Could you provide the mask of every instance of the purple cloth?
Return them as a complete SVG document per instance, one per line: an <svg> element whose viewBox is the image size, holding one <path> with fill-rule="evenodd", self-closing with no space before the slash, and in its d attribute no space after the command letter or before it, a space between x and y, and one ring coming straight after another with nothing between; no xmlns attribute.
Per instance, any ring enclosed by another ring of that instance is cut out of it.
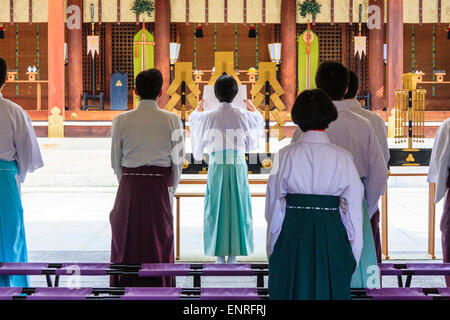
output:
<svg viewBox="0 0 450 320"><path fill-rule="evenodd" d="M36 288L35 293L27 297L27 300L85 300L88 295L89 297L92 293L92 288L62 288L58 287L56 288Z"/></svg>
<svg viewBox="0 0 450 320"><path fill-rule="evenodd" d="M110 216L110 220L112 232L111 253L111 262L117 264L174 263L174 243L173 216L168 188L172 185L171 167L146 166L135 168L123 168L123 174L121 178L114 206ZM115 275L111 277L110 285L116 287L175 287L175 277L147 277Z"/></svg>
<svg viewBox="0 0 450 320"><path fill-rule="evenodd" d="M380 213L379 209L378 209L371 219L371 224L374 241L376 254L378 263L382 262L381 244L380 227Z"/></svg>
<svg viewBox="0 0 450 320"><path fill-rule="evenodd" d="M388 276L402 275L402 270L400 269L395 268L394 264L384 263L380 263L379 266L381 275Z"/></svg>
<svg viewBox="0 0 450 320"><path fill-rule="evenodd" d="M258 293L256 288L201 288L201 295L200 299L203 300L260 300Z"/></svg>
<svg viewBox="0 0 450 320"><path fill-rule="evenodd" d="M22 288L18 288L16 287L12 288L8 287L0 287L0 300L12 300L14 296L18 296L21 295L22 291Z"/></svg>
<svg viewBox="0 0 450 320"><path fill-rule="evenodd" d="M253 272L250 264L205 264L203 267L203 275L206 276L252 276Z"/></svg>
<svg viewBox="0 0 450 320"><path fill-rule="evenodd" d="M441 295L443 296L450 297L450 288L439 288L438 290Z"/></svg>
<svg viewBox="0 0 450 320"><path fill-rule="evenodd" d="M0 275L41 275L43 270L48 268L48 263L0 263Z"/></svg>
<svg viewBox="0 0 450 320"><path fill-rule="evenodd" d="M415 276L416 275L450 275L450 263L413 263L409 264L406 264L408 270L414 271Z"/></svg>
<svg viewBox="0 0 450 320"><path fill-rule="evenodd" d="M190 264L172 264L156 263L154 264L143 264L139 272L139 276L148 276L146 277L153 276L188 276L190 271Z"/></svg>
<svg viewBox="0 0 450 320"><path fill-rule="evenodd" d="M56 270L56 275L73 275L79 273L79 275L96 276L106 275L106 270L110 269L110 264L106 263L64 263L61 268Z"/></svg>
<svg viewBox="0 0 450 320"><path fill-rule="evenodd" d="M447 194L442 217L440 225L440 229L442 233L441 241L442 243L443 261L450 264L450 194ZM450 287L450 276L445 276L447 288ZM450 190L450 169L447 181L447 186L448 190Z"/></svg>
<svg viewBox="0 0 450 320"><path fill-rule="evenodd" d="M125 294L119 299L124 300L179 300L181 295L181 288L125 288Z"/></svg>
<svg viewBox="0 0 450 320"><path fill-rule="evenodd" d="M371 297L375 300L432 300L433 297L425 295L421 288L384 288L382 289L365 289L366 294Z"/></svg>

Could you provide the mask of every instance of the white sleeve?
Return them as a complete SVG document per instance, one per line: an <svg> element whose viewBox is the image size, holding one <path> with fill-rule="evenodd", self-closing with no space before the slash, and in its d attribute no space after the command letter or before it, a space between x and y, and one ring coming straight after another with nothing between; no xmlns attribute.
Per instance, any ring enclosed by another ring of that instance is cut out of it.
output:
<svg viewBox="0 0 450 320"><path fill-rule="evenodd" d="M246 110L244 114L246 118L246 122L248 127L247 131L248 129L246 141L247 146L247 151L251 151L259 148L259 141L262 136L264 128L264 119L260 112L256 110L253 112Z"/></svg>
<svg viewBox="0 0 450 320"><path fill-rule="evenodd" d="M36 135L30 118L24 110L23 112L18 112L14 120L14 144L16 149L19 174L18 173L21 184L25 181L26 175L29 171L31 173L40 168L43 167L43 161Z"/></svg>
<svg viewBox="0 0 450 320"><path fill-rule="evenodd" d="M171 141L172 147L172 172L173 188L173 192L175 193L179 183L183 168L183 162L185 158L185 140L183 126L181 119L177 117L172 133Z"/></svg>
<svg viewBox="0 0 450 320"><path fill-rule="evenodd" d="M341 196L341 200L344 200L345 206L344 212L341 211L341 216L344 221L352 251L356 261L359 262L363 246L363 218L362 205L364 193L364 188L362 184L358 173L355 166L352 161L349 161L347 165L347 169L341 178L348 182Z"/></svg>
<svg viewBox="0 0 450 320"><path fill-rule="evenodd" d="M285 197L287 193L287 183L285 173L290 170L284 166L283 159L280 160L279 152L275 157L273 167L267 183L266 195L265 216L267 223L267 236L266 247L267 257L269 258L273 250L281 231L285 215L286 205Z"/></svg>
<svg viewBox="0 0 450 320"><path fill-rule="evenodd" d="M200 161L203 157L204 143L203 139L204 135L204 129L205 111L201 112L195 110L190 114L189 119L189 125L191 141L192 150L194 159Z"/></svg>
<svg viewBox="0 0 450 320"><path fill-rule="evenodd" d="M300 141L301 138L303 134L303 131L299 128L301 127L297 127L296 131L295 131L291 141L291 143L295 143L299 141Z"/></svg>
<svg viewBox="0 0 450 320"><path fill-rule="evenodd" d="M390 155L390 154L387 137L387 129L384 121L381 117L377 115L377 122L378 120L376 131L377 136L380 146L382 148L383 154L387 165L389 163Z"/></svg>
<svg viewBox="0 0 450 320"><path fill-rule="evenodd" d="M450 142L449 125L446 123L440 127L436 135L431 155L428 176L428 182L432 183L432 182L436 183L436 191L435 202L438 203L445 195L447 188L446 183L448 175L449 164L450 160Z"/></svg>
<svg viewBox="0 0 450 320"><path fill-rule="evenodd" d="M122 173L122 165L121 163L123 154L122 153L122 145L121 130L119 122L119 118L115 118L112 123L111 132L112 139L111 146L111 165L118 180L120 182L121 177Z"/></svg>
<svg viewBox="0 0 450 320"><path fill-rule="evenodd" d="M369 215L371 219L378 209L378 202L380 197L385 191L385 187L387 182L388 170L382 150L372 126L369 131L370 132L369 136L368 147L369 152L368 156L369 160L369 169L367 177L364 178L365 194Z"/></svg>

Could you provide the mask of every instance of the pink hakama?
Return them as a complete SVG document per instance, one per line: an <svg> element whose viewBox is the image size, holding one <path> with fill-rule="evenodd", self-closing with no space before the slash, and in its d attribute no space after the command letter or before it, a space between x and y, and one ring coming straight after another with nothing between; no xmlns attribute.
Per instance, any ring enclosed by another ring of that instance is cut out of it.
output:
<svg viewBox="0 0 450 320"><path fill-rule="evenodd" d="M113 209L110 215L110 221L112 230L111 263L130 265L148 263L174 263L174 244L173 217L169 192L169 188L172 184L171 167L146 166L135 168L123 168L118 191ZM169 277L111 276L110 285L116 287L143 286L147 287L152 286L171 287L175 286L175 277Z"/></svg>

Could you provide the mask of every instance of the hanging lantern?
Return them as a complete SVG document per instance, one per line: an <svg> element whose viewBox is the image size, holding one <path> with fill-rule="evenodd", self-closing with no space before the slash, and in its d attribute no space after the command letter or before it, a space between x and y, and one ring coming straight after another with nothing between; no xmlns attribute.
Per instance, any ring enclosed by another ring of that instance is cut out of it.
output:
<svg viewBox="0 0 450 320"><path fill-rule="evenodd" d="M203 33L202 26L200 25L198 25L195 33L196 38L203 38Z"/></svg>
<svg viewBox="0 0 450 320"><path fill-rule="evenodd" d="M256 29L254 25L253 24L249 26L249 32L248 37L251 38L256 38Z"/></svg>
<svg viewBox="0 0 450 320"><path fill-rule="evenodd" d="M3 23L0 23L0 39L4 39L4 28Z"/></svg>

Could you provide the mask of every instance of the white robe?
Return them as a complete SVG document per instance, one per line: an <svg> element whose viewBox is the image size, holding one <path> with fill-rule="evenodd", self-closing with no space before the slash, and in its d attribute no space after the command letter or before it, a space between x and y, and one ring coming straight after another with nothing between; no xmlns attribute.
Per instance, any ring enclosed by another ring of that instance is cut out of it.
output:
<svg viewBox="0 0 450 320"><path fill-rule="evenodd" d="M111 164L119 181L122 174L122 167L133 168L144 166L152 166L171 167L172 178L173 182L173 190L169 190L173 195L176 191L182 171L183 161L185 156L184 135L183 125L179 117L171 112L159 108L156 100L142 100L139 104L136 110L129 111L119 115L113 120L111 132L112 137L111 158Z"/></svg>
<svg viewBox="0 0 450 320"><path fill-rule="evenodd" d="M18 177L20 182L24 183L27 172L31 173L44 166L40 149L30 117L21 107L9 100L3 98L0 93L0 160L7 161L16 161L17 163L19 172Z"/></svg>
<svg viewBox="0 0 450 320"><path fill-rule="evenodd" d="M327 133L310 131L303 134L299 142L295 142L281 149L276 157L272 171L267 184L265 217L268 224L267 235L267 256L270 257L280 233L285 215L286 207L285 198L287 194L306 194L340 196L341 203L345 203L345 207L340 210L341 219L346 229L355 259L358 263L363 246L363 226L362 204L364 189L350 153L342 148L330 143Z"/></svg>
<svg viewBox="0 0 450 320"><path fill-rule="evenodd" d="M374 131L377 137L387 164L389 163L390 155L387 138L387 128L383 119L376 113L363 108L360 103L357 99L347 99L343 101L345 102L349 110L363 117L368 120L371 124Z"/></svg>
<svg viewBox="0 0 450 320"><path fill-rule="evenodd" d="M211 153L218 151L231 150L249 152L259 147L259 140L262 135L264 126L264 119L261 114L257 110L253 112L235 106L229 103L221 103L215 110L201 112L194 110L189 117L189 121L192 149L195 160L202 160L204 151Z"/></svg>
<svg viewBox="0 0 450 320"><path fill-rule="evenodd" d="M441 126L438 131L435 138L431 156L428 177L428 182L432 183L436 183L436 190L435 203L437 203L444 198L447 190L447 185L448 171L450 167L450 119L447 119Z"/></svg>
<svg viewBox="0 0 450 320"><path fill-rule="evenodd" d="M378 203L380 196L384 194L387 180L388 170L383 153L375 133L369 121L349 110L343 101L333 101L338 111L338 119L330 124L329 128L326 130L331 142L345 149L351 153L360 177L363 181L365 188L365 197L370 219L375 214L378 209ZM303 132L298 128L294 134L291 144L299 140Z"/></svg>

